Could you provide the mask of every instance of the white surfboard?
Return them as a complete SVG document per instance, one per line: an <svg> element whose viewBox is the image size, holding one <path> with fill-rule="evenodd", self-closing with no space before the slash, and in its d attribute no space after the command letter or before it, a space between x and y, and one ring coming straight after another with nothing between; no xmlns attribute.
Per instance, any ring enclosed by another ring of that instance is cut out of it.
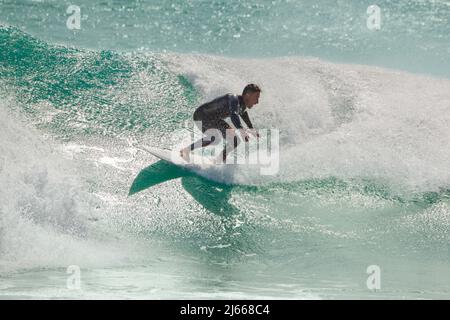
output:
<svg viewBox="0 0 450 320"><path fill-rule="evenodd" d="M191 153L190 152L190 157L189 162L185 161L180 155L179 150L162 149L153 147L139 146L142 150L146 151L160 159L171 163L178 166L184 167L188 169L198 169L207 168L215 165L212 159Z"/></svg>

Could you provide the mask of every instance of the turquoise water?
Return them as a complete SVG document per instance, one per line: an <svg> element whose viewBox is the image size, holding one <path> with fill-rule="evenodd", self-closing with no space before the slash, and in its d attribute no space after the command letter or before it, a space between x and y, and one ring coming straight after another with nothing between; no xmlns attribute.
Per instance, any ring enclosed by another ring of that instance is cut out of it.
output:
<svg viewBox="0 0 450 320"><path fill-rule="evenodd" d="M121 1L77 2L81 10L81 30L69 30L66 26L68 1L0 1L0 215L0 294L2 298L26 298L225 299L229 298L320 299L448 298L450 293L449 241L450 215L450 141L448 133L450 118L449 1L380 1L381 29L375 32L366 27L368 1ZM162 162L138 148L141 144L171 147L185 137L195 106L224 92L240 92L247 82L257 82L263 89L259 105L250 111L255 126L280 130L280 165L278 174L265 177L252 167L228 166L197 175ZM375 291L367 287L367 267L379 266L381 287ZM69 265L80 268L80 290L67 287Z"/></svg>
<svg viewBox="0 0 450 320"><path fill-rule="evenodd" d="M13 25L46 41L71 46L99 49L126 51L199 53L251 58L290 56L312 56L340 62L371 64L442 76L450 77L450 65L448 57L450 50L449 2L444 0L372 1L315 0L303 1L278 0L268 1L225 1L221 0L203 1L199 0L155 1L79 1L75 4L80 7L80 30L70 30L65 26L69 15L66 10L72 1L14 1L2 0L2 22ZM367 28L367 8L375 3L381 9L381 27L379 31L372 31Z"/></svg>

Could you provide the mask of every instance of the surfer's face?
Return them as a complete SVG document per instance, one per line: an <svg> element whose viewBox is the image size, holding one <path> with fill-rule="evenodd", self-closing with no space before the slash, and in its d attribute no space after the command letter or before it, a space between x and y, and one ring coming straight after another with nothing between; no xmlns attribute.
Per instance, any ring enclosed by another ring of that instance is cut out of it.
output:
<svg viewBox="0 0 450 320"><path fill-rule="evenodd" d="M247 97L246 101L245 105L246 103L247 108L251 108L259 102L260 92L250 92L252 93L247 93L246 96Z"/></svg>

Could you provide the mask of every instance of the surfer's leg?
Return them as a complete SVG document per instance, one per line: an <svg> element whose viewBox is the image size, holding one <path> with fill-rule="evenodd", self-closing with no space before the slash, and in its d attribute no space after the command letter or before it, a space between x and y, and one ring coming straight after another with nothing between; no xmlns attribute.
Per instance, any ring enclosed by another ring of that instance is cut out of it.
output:
<svg viewBox="0 0 450 320"><path fill-rule="evenodd" d="M189 153L195 149L200 148L201 146L201 148L205 147L209 145L215 141L215 137L213 136L208 139L205 139L205 137L202 138L188 146L180 150L180 156L185 160L189 162Z"/></svg>
<svg viewBox="0 0 450 320"><path fill-rule="evenodd" d="M217 129L219 125L217 121L201 121L201 128L202 132L205 136L190 145L190 151L202 147L202 148L208 146L212 143L216 143L218 140L214 131L211 131L211 129ZM197 119L197 123L200 125L199 121Z"/></svg>
<svg viewBox="0 0 450 320"><path fill-rule="evenodd" d="M188 146L180 150L180 155L184 160L189 161L189 153L195 149L199 148L203 148L208 146L213 143L217 143L219 139L217 139L217 134L215 134L214 129L217 129L218 125L217 121L203 121L194 118L197 124L200 128L205 136Z"/></svg>
<svg viewBox="0 0 450 320"><path fill-rule="evenodd" d="M226 139L226 144L221 154L221 159L225 164L228 153L232 151L237 147L240 142L233 129L224 121L223 120L220 124L220 130L224 139Z"/></svg>
<svg viewBox="0 0 450 320"><path fill-rule="evenodd" d="M229 139L227 140L229 140L226 145L222 152L222 160L225 164L228 153L234 150L240 142L237 136L233 134L233 137Z"/></svg>

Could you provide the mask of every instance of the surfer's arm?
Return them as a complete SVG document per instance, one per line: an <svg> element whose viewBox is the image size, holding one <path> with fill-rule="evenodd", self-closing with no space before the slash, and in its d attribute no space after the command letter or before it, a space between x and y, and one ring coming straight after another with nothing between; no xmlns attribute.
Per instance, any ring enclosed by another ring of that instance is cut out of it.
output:
<svg viewBox="0 0 450 320"><path fill-rule="evenodd" d="M239 117L238 102L237 97L232 95L229 96L228 105L230 113L230 117L232 122L236 129L241 129L243 128Z"/></svg>
<svg viewBox="0 0 450 320"><path fill-rule="evenodd" d="M243 139L247 142L249 141L249 136L246 131L243 127L240 120L239 111L239 102L237 97L235 96L230 95L229 97L228 104L230 113L230 117L232 122L235 127L241 134ZM248 126L248 122L243 118L243 119L246 123ZM249 121L248 114L247 116L247 120Z"/></svg>
<svg viewBox="0 0 450 320"><path fill-rule="evenodd" d="M260 136L259 132L255 129L254 128L251 122L248 114L247 111L246 111L241 114L241 116L242 118L247 125L248 126L248 130L246 130L254 136L258 138L260 137Z"/></svg>
<svg viewBox="0 0 450 320"><path fill-rule="evenodd" d="M253 129L253 126L251 122L247 111L245 111L245 112L241 114L241 117L247 125L249 127L247 128Z"/></svg>

